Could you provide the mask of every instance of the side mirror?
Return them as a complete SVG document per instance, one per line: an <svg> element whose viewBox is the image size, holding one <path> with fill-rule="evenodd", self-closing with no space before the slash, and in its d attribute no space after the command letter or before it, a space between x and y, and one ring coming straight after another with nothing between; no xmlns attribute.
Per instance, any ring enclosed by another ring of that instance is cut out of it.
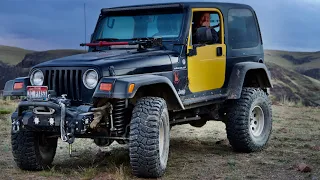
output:
<svg viewBox="0 0 320 180"><path fill-rule="evenodd" d="M216 31L213 28L201 27L197 29L196 34L196 38L197 44L213 44L217 42L218 40L218 35Z"/></svg>

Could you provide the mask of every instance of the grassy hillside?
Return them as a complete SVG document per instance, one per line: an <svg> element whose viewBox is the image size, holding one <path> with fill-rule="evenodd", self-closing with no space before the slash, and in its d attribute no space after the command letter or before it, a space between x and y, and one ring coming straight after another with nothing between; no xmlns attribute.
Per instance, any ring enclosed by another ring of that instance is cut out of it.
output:
<svg viewBox="0 0 320 180"><path fill-rule="evenodd" d="M26 55L21 62L17 64L18 67L25 68L30 68L30 67L43 62L54 59L64 57L82 53L86 52L82 50L68 49L60 49L58 50L52 50L36 52L31 53L27 54Z"/></svg>
<svg viewBox="0 0 320 180"><path fill-rule="evenodd" d="M11 65L15 65L22 61L26 54L34 52L34 51L24 49L15 47L7 46L0 45L0 62Z"/></svg>
<svg viewBox="0 0 320 180"><path fill-rule="evenodd" d="M271 71L274 87L271 91L275 101L282 102L290 102L298 104L311 105L320 105L320 52L292 52L288 51L266 50L265 53L265 60L267 65Z"/></svg>
<svg viewBox="0 0 320 180"><path fill-rule="evenodd" d="M265 53L265 58L267 62L271 62L276 64L284 68L291 70L293 70L300 73L314 78L320 80L320 51L316 52L296 52L284 51L270 50L266 50Z"/></svg>
<svg viewBox="0 0 320 180"><path fill-rule="evenodd" d="M304 105L315 106L320 105L320 81L304 75L297 72L293 70L286 69L276 64L271 62L266 62L267 65L271 72L272 78L272 82L275 87L271 89L271 93L273 100L277 102L281 102L286 104L291 103L298 105Z"/></svg>
<svg viewBox="0 0 320 180"><path fill-rule="evenodd" d="M15 47L7 46L0 45L0 62L10 65L16 65L20 63L27 58L31 56L34 57L35 55L42 59L42 61L45 61L53 59L71 55L85 52L83 50L67 49L62 49L43 51L33 51Z"/></svg>

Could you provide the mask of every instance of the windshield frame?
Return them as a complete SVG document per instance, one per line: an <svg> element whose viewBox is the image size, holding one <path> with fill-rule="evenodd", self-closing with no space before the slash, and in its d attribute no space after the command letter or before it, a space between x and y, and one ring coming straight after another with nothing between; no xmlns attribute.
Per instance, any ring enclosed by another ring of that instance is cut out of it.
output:
<svg viewBox="0 0 320 180"><path fill-rule="evenodd" d="M103 24L103 20L108 17L113 16L123 16L148 15L167 14L180 14L182 15L181 19L182 21L180 26L180 30L178 36L174 37L163 37L162 40L164 42L171 42L176 41L181 39L181 36L183 36L185 32L185 28L184 30L185 25L186 11L182 8L168 8L166 9L155 9L141 10L121 11L116 11L101 13L95 27L94 32L91 36L91 42L98 42L95 40L100 38L98 32ZM124 41L134 41L131 39L121 39L117 40L113 40L113 42ZM113 37L107 37L110 38L115 38ZM153 37L149 37L147 38L151 38Z"/></svg>

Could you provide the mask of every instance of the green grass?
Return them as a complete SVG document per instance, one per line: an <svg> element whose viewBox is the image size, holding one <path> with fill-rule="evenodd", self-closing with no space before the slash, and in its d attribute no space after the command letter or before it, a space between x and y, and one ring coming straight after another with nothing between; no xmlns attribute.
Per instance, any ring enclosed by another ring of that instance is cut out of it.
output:
<svg viewBox="0 0 320 180"><path fill-rule="evenodd" d="M4 109L0 109L0 115L10 114L11 112L11 110Z"/></svg>
<svg viewBox="0 0 320 180"><path fill-rule="evenodd" d="M15 47L5 46L0 45L0 61L6 64L13 65L15 65L22 61L26 54L34 52L34 51Z"/></svg>

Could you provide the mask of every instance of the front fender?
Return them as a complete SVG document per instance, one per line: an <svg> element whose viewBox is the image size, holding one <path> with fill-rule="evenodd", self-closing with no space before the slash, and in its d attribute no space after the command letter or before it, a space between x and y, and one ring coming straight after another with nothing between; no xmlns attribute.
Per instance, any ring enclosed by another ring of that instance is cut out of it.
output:
<svg viewBox="0 0 320 180"><path fill-rule="evenodd" d="M237 99L241 97L241 94L246 75L249 70L261 70L266 78L266 81L261 88L272 88L271 77L270 71L269 71L264 63L252 62L243 62L235 64L231 73L229 82L228 87L228 99Z"/></svg>
<svg viewBox="0 0 320 180"><path fill-rule="evenodd" d="M93 97L104 98L113 98L120 99L133 98L139 88L148 85L163 83L169 85L176 98L180 105L183 110L185 108L184 107L181 100L172 83L168 78L164 76L154 75L136 75L134 76L129 76L109 77L105 77L101 79L94 93ZM109 91L101 91L100 88L100 84L103 83L111 83L113 88ZM131 94L128 91L130 84L134 84L134 89Z"/></svg>
<svg viewBox="0 0 320 180"><path fill-rule="evenodd" d="M29 84L30 86L30 82L29 77L20 77L13 80L10 80L6 82L3 92L3 95L4 97L9 96L25 96L27 95L27 91L26 89ZM14 84L17 83L21 83L21 82L23 83L23 87L21 89L15 90L14 88Z"/></svg>

